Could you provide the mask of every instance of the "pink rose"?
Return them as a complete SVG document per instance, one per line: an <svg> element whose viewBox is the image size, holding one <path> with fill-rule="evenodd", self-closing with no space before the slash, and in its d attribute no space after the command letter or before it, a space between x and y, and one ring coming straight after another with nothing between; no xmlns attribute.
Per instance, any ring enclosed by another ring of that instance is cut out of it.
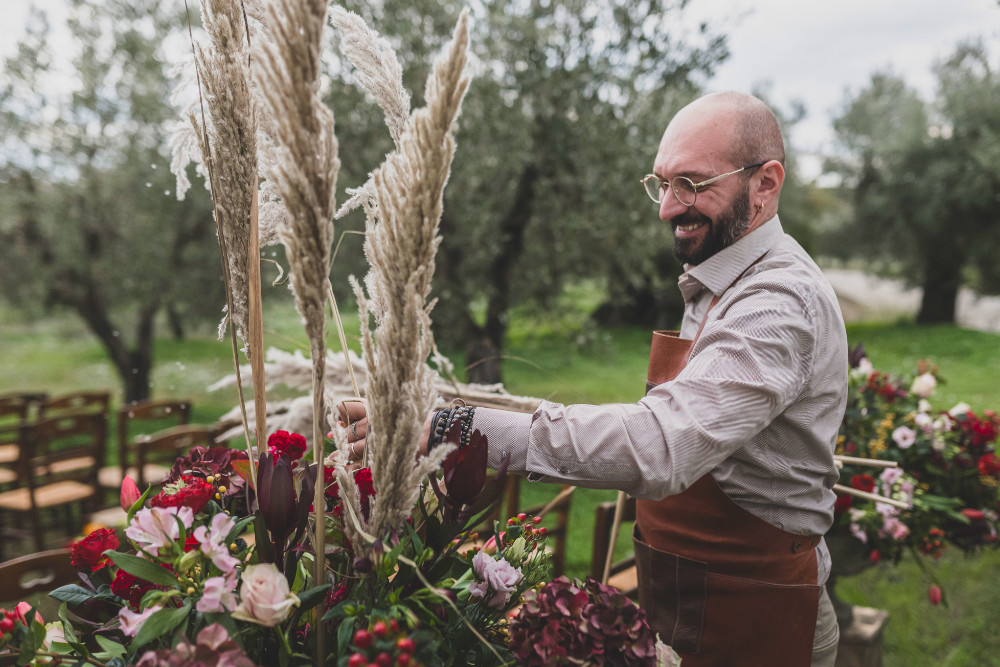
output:
<svg viewBox="0 0 1000 667"><path fill-rule="evenodd" d="M937 383L935 376L930 373L925 373L916 377L912 383L910 392L921 398L927 398L934 394Z"/></svg>
<svg viewBox="0 0 1000 667"><path fill-rule="evenodd" d="M509 600L522 576L520 568L515 568L505 559L496 560L481 550L474 557L472 562L474 571L479 581L470 585L469 590L472 597L485 599L489 591L493 591L493 595L488 601L488 605L498 608L503 607Z"/></svg>
<svg viewBox="0 0 1000 667"><path fill-rule="evenodd" d="M915 431L905 426L900 426L893 431L892 438L899 447L901 449L907 449L914 444L916 437Z"/></svg>
<svg viewBox="0 0 1000 667"><path fill-rule="evenodd" d="M299 598L291 593L286 579L273 563L249 565L243 573L239 604L233 612L231 617L269 627L273 627L287 618L292 607L299 604Z"/></svg>
<svg viewBox="0 0 1000 667"><path fill-rule="evenodd" d="M889 534L895 540L900 541L910 534L910 529L896 517L887 517L884 521L883 529L885 533Z"/></svg>

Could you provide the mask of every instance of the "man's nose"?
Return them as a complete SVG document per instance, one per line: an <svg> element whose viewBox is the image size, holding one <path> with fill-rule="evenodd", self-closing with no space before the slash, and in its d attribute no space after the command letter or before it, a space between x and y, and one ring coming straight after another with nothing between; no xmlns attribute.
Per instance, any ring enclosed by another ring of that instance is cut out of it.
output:
<svg viewBox="0 0 1000 667"><path fill-rule="evenodd" d="M689 207L680 203L674 195L672 188L667 188L660 201L659 216L662 221L666 222L677 216L686 212Z"/></svg>

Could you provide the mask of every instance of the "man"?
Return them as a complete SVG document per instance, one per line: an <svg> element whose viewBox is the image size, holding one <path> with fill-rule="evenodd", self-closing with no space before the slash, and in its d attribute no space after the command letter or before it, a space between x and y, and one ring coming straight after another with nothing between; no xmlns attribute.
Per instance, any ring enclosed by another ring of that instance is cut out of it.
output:
<svg viewBox="0 0 1000 667"><path fill-rule="evenodd" d="M471 426L489 436L491 465L510 453L509 470L526 474L530 480L557 480L587 487L621 489L638 498L635 543L642 604L655 631L683 657L685 667L704 665L834 665L838 633L833 609L823 587L830 570L830 556L821 537L833 522L834 444L847 397L847 338L836 297L817 266L792 238L784 234L776 213L784 175L784 151L779 124L761 100L733 92L702 97L678 112L665 131L650 175L642 182L675 234L675 251L686 267L678 282L687 304L680 336L655 335L646 397L634 404L564 406L544 401L532 416L478 408Z"/></svg>

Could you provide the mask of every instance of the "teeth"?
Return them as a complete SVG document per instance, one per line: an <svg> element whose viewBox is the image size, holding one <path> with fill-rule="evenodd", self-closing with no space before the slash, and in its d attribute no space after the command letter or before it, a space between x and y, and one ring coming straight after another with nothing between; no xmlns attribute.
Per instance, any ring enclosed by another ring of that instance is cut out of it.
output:
<svg viewBox="0 0 1000 667"><path fill-rule="evenodd" d="M695 223L687 225L678 225L677 228L680 231L685 232L692 231L700 227L704 223Z"/></svg>

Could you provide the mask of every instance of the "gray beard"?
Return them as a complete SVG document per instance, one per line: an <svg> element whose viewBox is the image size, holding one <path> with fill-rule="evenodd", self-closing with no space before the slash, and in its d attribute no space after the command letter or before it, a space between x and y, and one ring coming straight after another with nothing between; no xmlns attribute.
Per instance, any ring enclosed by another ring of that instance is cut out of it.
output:
<svg viewBox="0 0 1000 667"><path fill-rule="evenodd" d="M698 265L728 246L745 234L750 225L751 213L748 187L744 187L734 200L728 210L721 213L714 220L689 209L686 213L672 219L671 223L675 226L700 222L707 222L708 230L702 242L696 245L675 236L674 253L681 262L692 265Z"/></svg>

